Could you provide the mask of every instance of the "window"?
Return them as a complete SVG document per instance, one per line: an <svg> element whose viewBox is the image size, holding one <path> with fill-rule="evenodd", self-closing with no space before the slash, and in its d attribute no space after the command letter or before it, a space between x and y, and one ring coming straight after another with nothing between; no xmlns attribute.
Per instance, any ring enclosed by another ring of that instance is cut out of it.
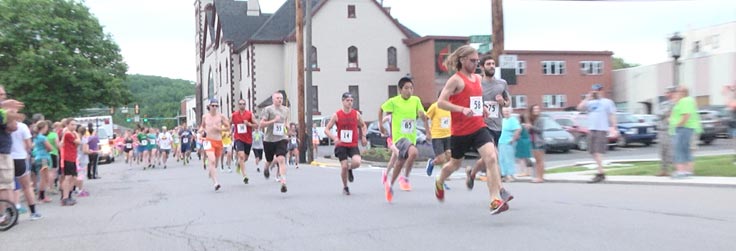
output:
<svg viewBox="0 0 736 251"><path fill-rule="evenodd" d="M543 107L546 108L561 108L565 107L566 103L566 95L544 95L543 98Z"/></svg>
<svg viewBox="0 0 736 251"><path fill-rule="evenodd" d="M398 95L398 89L397 85L389 85L388 88L388 98L390 98L394 97Z"/></svg>
<svg viewBox="0 0 736 251"><path fill-rule="evenodd" d="M587 75L600 75L602 74L603 66L603 62L601 61L581 61L580 64L582 74Z"/></svg>
<svg viewBox="0 0 736 251"><path fill-rule="evenodd" d="M693 47L693 53L696 53L700 52L700 41L695 41Z"/></svg>
<svg viewBox="0 0 736 251"><path fill-rule="evenodd" d="M219 83L219 87L222 87L222 67L221 62L218 67L218 73Z"/></svg>
<svg viewBox="0 0 736 251"><path fill-rule="evenodd" d="M313 70L319 68L318 65L317 48L314 46L312 46L311 49L311 67Z"/></svg>
<svg viewBox="0 0 736 251"><path fill-rule="evenodd" d="M213 73L211 67L208 74L208 84L207 82L208 90L207 97L208 99L214 97L214 78Z"/></svg>
<svg viewBox="0 0 736 251"><path fill-rule="evenodd" d="M353 102L353 108L357 110L360 110L359 95L359 87L356 85L350 85L349 87L349 91L353 96L354 101Z"/></svg>
<svg viewBox="0 0 736 251"><path fill-rule="evenodd" d="M318 87L313 85L312 88L311 92L312 96L312 114L318 114L319 112L318 92Z"/></svg>
<svg viewBox="0 0 736 251"><path fill-rule="evenodd" d="M350 46L348 49L348 69L351 70L359 70L358 65L358 51L357 47L353 46Z"/></svg>
<svg viewBox="0 0 736 251"><path fill-rule="evenodd" d="M397 66L397 53L396 48L392 46L387 49L387 60L388 62L386 71L397 71L399 70Z"/></svg>
<svg viewBox="0 0 736 251"><path fill-rule="evenodd" d="M354 19L355 17L356 19L356 12L355 5L348 5L348 18Z"/></svg>
<svg viewBox="0 0 736 251"><path fill-rule="evenodd" d="M565 74L565 61L542 61L542 67L544 76L545 75L561 75Z"/></svg>
<svg viewBox="0 0 736 251"><path fill-rule="evenodd" d="M512 102L512 107L515 108L527 108L527 99L526 95L513 95L511 100Z"/></svg>
<svg viewBox="0 0 736 251"><path fill-rule="evenodd" d="M517 61L516 70L516 75L524 75L526 71L526 61Z"/></svg>

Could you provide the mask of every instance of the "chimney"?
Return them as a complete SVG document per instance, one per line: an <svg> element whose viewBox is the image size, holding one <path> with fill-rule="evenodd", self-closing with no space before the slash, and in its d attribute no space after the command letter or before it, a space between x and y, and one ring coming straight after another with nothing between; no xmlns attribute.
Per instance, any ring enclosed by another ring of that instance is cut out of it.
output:
<svg viewBox="0 0 736 251"><path fill-rule="evenodd" d="M385 12L389 14L390 14L391 8L392 7L383 7Z"/></svg>
<svg viewBox="0 0 736 251"><path fill-rule="evenodd" d="M247 15L250 16L260 16L261 13L259 1L257 0L248 0L247 7Z"/></svg>

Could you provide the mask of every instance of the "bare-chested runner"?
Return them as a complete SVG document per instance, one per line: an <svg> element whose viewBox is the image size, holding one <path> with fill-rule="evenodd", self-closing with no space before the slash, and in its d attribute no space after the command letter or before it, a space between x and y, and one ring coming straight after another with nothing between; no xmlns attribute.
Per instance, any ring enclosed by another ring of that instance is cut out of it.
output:
<svg viewBox="0 0 736 251"><path fill-rule="evenodd" d="M210 177L214 184L215 191L218 191L221 187L216 177L217 173L216 168L223 150L223 145L221 137L221 132L225 130L229 131L230 123L227 118L218 112L219 104L218 100L214 98L209 100L208 113L203 115L201 126L199 130L201 132L206 132L207 137L202 141L202 147L207 157L208 164L207 169Z"/></svg>

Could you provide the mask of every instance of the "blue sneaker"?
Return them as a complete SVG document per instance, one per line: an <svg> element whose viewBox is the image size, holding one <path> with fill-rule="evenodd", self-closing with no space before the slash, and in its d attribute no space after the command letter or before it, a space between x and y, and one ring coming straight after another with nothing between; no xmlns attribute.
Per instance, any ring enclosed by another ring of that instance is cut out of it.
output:
<svg viewBox="0 0 736 251"><path fill-rule="evenodd" d="M443 185L445 190L451 190L449 186L445 183Z"/></svg>
<svg viewBox="0 0 736 251"><path fill-rule="evenodd" d="M28 212L27 208L20 206L22 207L17 207L17 210L19 214L24 214Z"/></svg>
<svg viewBox="0 0 736 251"><path fill-rule="evenodd" d="M434 158L430 158L427 162L426 167L425 169L428 176L431 176L433 171L434 165Z"/></svg>

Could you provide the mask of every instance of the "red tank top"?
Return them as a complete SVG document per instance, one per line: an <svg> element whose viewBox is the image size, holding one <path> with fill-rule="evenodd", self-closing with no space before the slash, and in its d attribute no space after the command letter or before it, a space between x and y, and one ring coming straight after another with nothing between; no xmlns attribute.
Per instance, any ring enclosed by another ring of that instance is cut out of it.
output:
<svg viewBox="0 0 736 251"><path fill-rule="evenodd" d="M337 135L339 140L336 145L346 147L358 147L358 123L357 110L351 109L351 112L346 113L341 109L336 112L337 118L336 126L337 128Z"/></svg>
<svg viewBox="0 0 736 251"><path fill-rule="evenodd" d="M482 91L480 78L473 75L473 80L471 80L462 74L456 73L455 75L460 77L463 81L465 86L461 92L454 95L450 96L449 101L453 104L474 109L471 106L471 99L474 101L473 105L480 106L475 109L483 109ZM454 136L463 136L472 134L485 126L484 120L482 114L470 117L466 116L460 112L453 112L451 114L452 125L451 123L451 134Z"/></svg>
<svg viewBox="0 0 736 251"><path fill-rule="evenodd" d="M232 123L236 125L235 130L234 139L250 144L252 144L252 134L253 130L252 127L244 125L246 121L251 121L252 117L252 112L245 110L242 114L239 110L232 113Z"/></svg>

